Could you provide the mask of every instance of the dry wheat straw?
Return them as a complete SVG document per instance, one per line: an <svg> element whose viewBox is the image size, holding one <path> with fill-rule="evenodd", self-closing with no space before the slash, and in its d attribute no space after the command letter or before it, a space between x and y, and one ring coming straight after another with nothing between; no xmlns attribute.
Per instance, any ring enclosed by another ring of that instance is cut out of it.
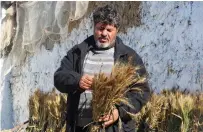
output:
<svg viewBox="0 0 203 132"><path fill-rule="evenodd" d="M43 131L52 132L60 131L61 132L65 132L65 124L66 104L66 98L64 94L57 94L53 88L53 91L51 92L45 93L39 90L38 90L30 97L29 101L29 105L30 119L29 126L27 127L27 131L32 132L39 132Z"/></svg>
<svg viewBox="0 0 203 132"><path fill-rule="evenodd" d="M126 64L122 63L116 63L114 67L113 68L112 73L108 76L103 73L98 73L100 74L95 75L92 87L93 91L92 107L93 109L93 121L97 123L99 119L102 115L111 114L116 105L120 105L122 103L128 105L129 107L133 107L125 96L125 93L129 90L128 87L133 84L140 83L138 84L145 83L147 78L138 76L139 75L135 73L140 69L140 67L136 67L132 65L129 63ZM100 130L99 126L93 126L91 130L92 132L96 132ZM142 92L140 88L136 87L137 88L130 88L135 92ZM134 114L130 113L128 114L132 115Z"/></svg>

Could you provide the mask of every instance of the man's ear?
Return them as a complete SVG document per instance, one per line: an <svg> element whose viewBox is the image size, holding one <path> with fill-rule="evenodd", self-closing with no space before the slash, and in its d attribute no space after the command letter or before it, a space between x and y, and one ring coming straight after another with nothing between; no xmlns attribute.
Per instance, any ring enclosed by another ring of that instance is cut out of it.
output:
<svg viewBox="0 0 203 132"><path fill-rule="evenodd" d="M117 33L118 33L120 28L117 28Z"/></svg>
<svg viewBox="0 0 203 132"><path fill-rule="evenodd" d="M93 25L93 34L95 31L95 25Z"/></svg>

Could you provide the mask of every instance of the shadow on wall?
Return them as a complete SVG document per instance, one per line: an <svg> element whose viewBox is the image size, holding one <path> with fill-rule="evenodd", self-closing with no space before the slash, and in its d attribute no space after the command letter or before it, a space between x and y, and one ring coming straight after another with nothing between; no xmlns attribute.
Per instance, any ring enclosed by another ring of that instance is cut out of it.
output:
<svg viewBox="0 0 203 132"><path fill-rule="evenodd" d="M3 80L1 86L1 104L0 102L1 108L1 128L0 128L1 130L6 129L14 128L13 127L13 108L12 97L12 93L10 87L10 83L11 73L10 73L6 75Z"/></svg>

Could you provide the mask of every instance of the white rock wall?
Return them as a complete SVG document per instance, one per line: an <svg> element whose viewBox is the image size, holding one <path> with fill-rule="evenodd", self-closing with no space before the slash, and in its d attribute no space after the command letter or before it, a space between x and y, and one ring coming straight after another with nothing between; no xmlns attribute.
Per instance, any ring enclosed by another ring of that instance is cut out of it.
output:
<svg viewBox="0 0 203 132"><path fill-rule="evenodd" d="M124 43L136 50L143 60L149 73L151 87L158 92L164 88L170 88L174 86L178 86L182 89L199 90L203 88L203 24L203 2L142 2L142 25L138 27L129 28L127 34L119 33L119 36L123 39ZM37 51L34 55L30 55L27 57L26 62L23 66L14 68L12 73L11 86L13 98L13 108L14 124L21 123L28 119L29 114L28 111L28 97L34 92L37 87L45 91L49 91L53 87L53 75L56 69L59 67L61 59L72 46L79 43L92 33L92 24L90 18L85 18L80 24L79 28L73 30L65 43L57 44L56 43L52 51L48 51L43 47ZM1 102L5 103L5 99Z"/></svg>
<svg viewBox="0 0 203 132"><path fill-rule="evenodd" d="M202 18L203 10L203 2L143 2L142 17L142 23L144 24L137 28L129 29L127 34L123 34L121 35L124 41L128 45L135 49L140 55L144 61L150 76L150 81L152 88L158 91L164 88L171 88L174 86L178 86L182 89L186 88L192 91L197 90L203 89L203 16Z"/></svg>

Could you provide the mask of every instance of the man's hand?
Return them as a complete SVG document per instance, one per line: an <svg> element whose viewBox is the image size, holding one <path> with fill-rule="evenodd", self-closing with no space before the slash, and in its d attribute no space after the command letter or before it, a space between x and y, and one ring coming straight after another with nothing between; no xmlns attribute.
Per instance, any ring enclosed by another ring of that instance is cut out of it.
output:
<svg viewBox="0 0 203 132"><path fill-rule="evenodd" d="M92 85L93 79L94 76L91 76L86 74L82 76L79 82L80 89L81 88L85 90L90 89L91 85Z"/></svg>
<svg viewBox="0 0 203 132"><path fill-rule="evenodd" d="M107 127L109 126L118 120L119 114L117 109L115 108L111 114L110 115L106 115L102 117L101 117L99 121L104 121L104 126Z"/></svg>

